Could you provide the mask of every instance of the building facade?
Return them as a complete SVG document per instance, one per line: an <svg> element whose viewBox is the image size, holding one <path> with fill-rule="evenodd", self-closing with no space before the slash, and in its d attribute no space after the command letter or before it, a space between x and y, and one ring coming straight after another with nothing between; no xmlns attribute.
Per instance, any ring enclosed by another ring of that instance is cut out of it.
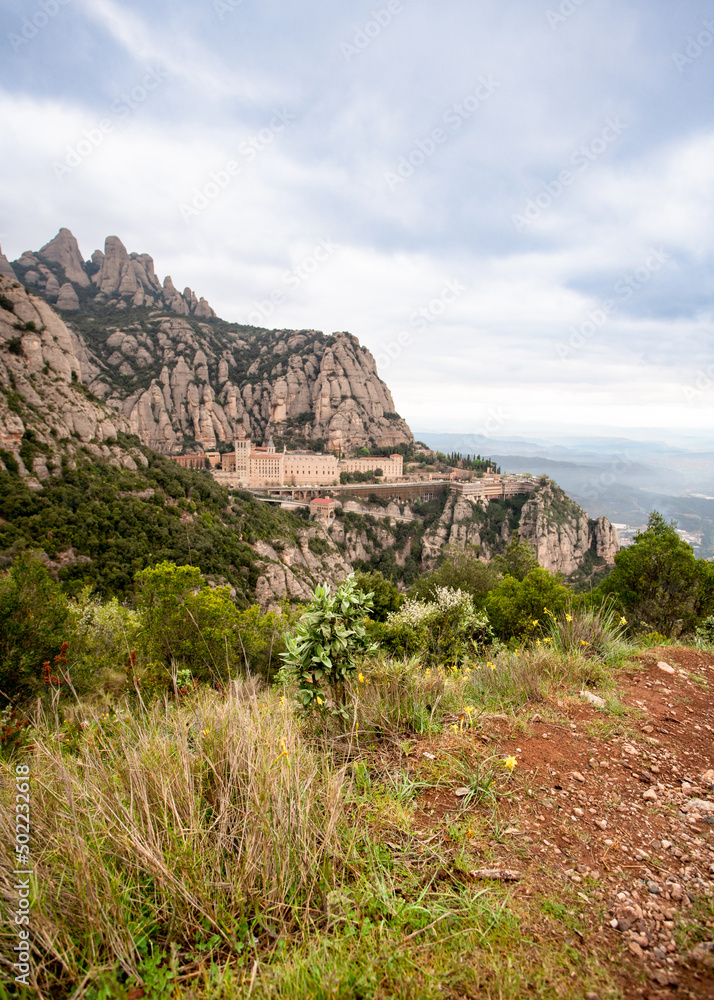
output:
<svg viewBox="0 0 714 1000"><path fill-rule="evenodd" d="M373 457L338 460L335 455L299 451L291 452L277 452L271 439L266 446L254 446L249 439L235 439L233 451L220 454L213 452L196 455L174 456L174 461L185 467L198 468L210 467L211 473L217 481L226 486L266 488L285 486L329 486L339 483L340 472L372 472L381 468L384 479L389 481L401 478L403 474L403 459L401 455L395 454L388 457Z"/></svg>
<svg viewBox="0 0 714 1000"><path fill-rule="evenodd" d="M339 472L372 472L378 469L382 469L383 477L390 481L403 477L403 456L399 454L393 454L388 457L366 457L343 459L339 461Z"/></svg>

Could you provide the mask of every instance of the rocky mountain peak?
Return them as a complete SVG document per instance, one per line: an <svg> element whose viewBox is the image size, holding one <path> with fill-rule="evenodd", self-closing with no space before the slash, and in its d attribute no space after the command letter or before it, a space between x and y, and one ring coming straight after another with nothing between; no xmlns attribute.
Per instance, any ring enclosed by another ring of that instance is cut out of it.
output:
<svg viewBox="0 0 714 1000"><path fill-rule="evenodd" d="M414 441L410 429L397 413L389 390L379 377L373 357L353 335L344 332L326 336L316 330L264 330L220 321L207 301L186 285L182 293L170 277L158 278L151 255L129 251L119 237L111 234L86 262L71 231L64 228L38 252L26 251L13 265L18 280L61 312L94 364L85 382L95 395L124 416L143 443L165 454L216 448L228 450L237 434L260 442L272 434L286 445L350 453L362 447L395 448Z"/></svg>
<svg viewBox="0 0 714 1000"><path fill-rule="evenodd" d="M73 282L81 287L87 287L91 284L85 269L85 265L76 239L69 229L61 228L56 237L42 247L37 256L42 260L58 264L64 271L64 275L68 281Z"/></svg>
<svg viewBox="0 0 714 1000"><path fill-rule="evenodd" d="M7 258L0 247L0 276L8 277L17 280L15 273Z"/></svg>
<svg viewBox="0 0 714 1000"><path fill-rule="evenodd" d="M215 313L207 302L189 289L182 295L173 285L170 278L162 284L155 273L153 260L148 253L128 252L119 236L111 235L105 239L104 251L95 250L88 262L83 259L77 240L70 230L63 227L54 238L36 252L27 251L16 261L14 270L4 258L0 259L0 274L19 278L24 284L53 302L64 311L85 311L93 306L113 306L119 309L150 307L167 309L182 316L195 316L202 320L215 318Z"/></svg>

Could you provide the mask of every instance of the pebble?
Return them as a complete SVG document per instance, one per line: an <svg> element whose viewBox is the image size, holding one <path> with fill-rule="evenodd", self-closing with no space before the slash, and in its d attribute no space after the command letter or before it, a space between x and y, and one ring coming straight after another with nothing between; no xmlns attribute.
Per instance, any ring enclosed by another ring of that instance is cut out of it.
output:
<svg viewBox="0 0 714 1000"><path fill-rule="evenodd" d="M601 820L596 820L594 821L596 826L603 830L607 829L608 824L606 819L599 819Z"/></svg>
<svg viewBox="0 0 714 1000"><path fill-rule="evenodd" d="M693 811L703 814L714 814L714 801L709 801L695 798L690 800L682 807L682 811L688 812Z"/></svg>
<svg viewBox="0 0 714 1000"><path fill-rule="evenodd" d="M700 783L705 787L714 787L714 769L710 769L705 771L700 777Z"/></svg>
<svg viewBox="0 0 714 1000"><path fill-rule="evenodd" d="M671 674L675 674L675 669L670 665L664 661L660 661L657 665L658 669L666 673Z"/></svg>
<svg viewBox="0 0 714 1000"><path fill-rule="evenodd" d="M661 890L657 883L651 881L647 883L648 889L650 893L655 895L659 895Z"/></svg>
<svg viewBox="0 0 714 1000"><path fill-rule="evenodd" d="M585 778L580 772L576 771L572 772L572 776L575 780L579 782L584 783L586 779Z"/></svg>
<svg viewBox="0 0 714 1000"><path fill-rule="evenodd" d="M697 964L700 964L709 969L714 970L714 941L699 943L690 953L690 960Z"/></svg>
<svg viewBox="0 0 714 1000"><path fill-rule="evenodd" d="M642 795L642 799L649 801L657 801L658 797L657 792L652 788L645 791Z"/></svg>
<svg viewBox="0 0 714 1000"><path fill-rule="evenodd" d="M601 697L587 690L583 689L580 693L581 696L589 702L597 707L605 707L606 701Z"/></svg>

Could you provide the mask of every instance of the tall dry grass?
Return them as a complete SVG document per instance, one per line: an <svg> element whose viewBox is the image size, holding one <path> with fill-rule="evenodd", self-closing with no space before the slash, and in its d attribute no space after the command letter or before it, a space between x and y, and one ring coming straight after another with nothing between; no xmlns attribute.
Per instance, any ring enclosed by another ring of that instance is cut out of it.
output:
<svg viewBox="0 0 714 1000"><path fill-rule="evenodd" d="M247 938L272 940L291 933L321 906L323 893L333 887L340 857L339 823L342 816L344 772L299 736L299 721L278 692L256 694L244 685L227 701L205 690L189 705L160 704L111 717L78 716L76 729L63 736L50 720L40 720L30 753L32 848L35 894L32 913L33 968L38 992L45 995L93 980L101 968L119 968L137 976L144 941L157 948L189 950L202 940L215 938L224 952L242 953ZM14 777L10 766L4 762L0 815L0 891L7 904L13 900ZM16 938L7 923L0 933L0 961L9 973Z"/></svg>

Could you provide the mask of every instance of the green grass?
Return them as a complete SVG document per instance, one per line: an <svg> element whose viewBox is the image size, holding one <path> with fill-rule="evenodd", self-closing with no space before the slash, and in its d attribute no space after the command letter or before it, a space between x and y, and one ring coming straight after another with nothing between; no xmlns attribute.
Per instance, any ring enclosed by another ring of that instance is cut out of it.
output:
<svg viewBox="0 0 714 1000"><path fill-rule="evenodd" d="M603 955L578 945L578 902L570 900L571 887L532 884L528 897L517 888L475 880L469 872L496 859L495 846L508 839L500 805L527 793L516 770L513 776L483 740L488 713L506 707L510 717L556 691L576 691L597 667L591 658L563 656L542 648L517 654L504 651L466 671L427 670L417 661L394 662L380 656L362 664L364 683L353 683L351 724L342 732L328 715L310 720L295 715L291 691L238 683L230 698L205 689L179 700L121 703L100 714L81 704L40 716L27 734L27 750L0 765L6 779L19 758L31 763L33 839L33 961L39 994L63 1000L131 1000L140 986L145 997L196 1000L266 998L415 998L458 996L514 1000L525 996L579 998L589 989L611 999L619 996ZM0 891L12 899L14 784L4 779L0 793ZM16 939L8 923L0 929L0 961L7 969ZM451 802L446 812L430 813L428 796ZM432 759L423 755L431 741L439 742ZM468 796L452 797L458 786L469 787Z"/></svg>

